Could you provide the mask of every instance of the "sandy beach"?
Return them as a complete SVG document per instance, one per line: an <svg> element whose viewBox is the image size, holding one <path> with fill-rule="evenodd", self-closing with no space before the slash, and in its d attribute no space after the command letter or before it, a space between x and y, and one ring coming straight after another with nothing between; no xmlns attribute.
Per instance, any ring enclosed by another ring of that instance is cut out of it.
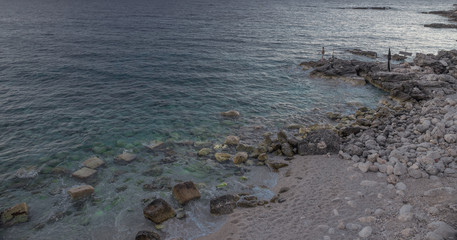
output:
<svg viewBox="0 0 457 240"><path fill-rule="evenodd" d="M289 189L285 192L280 194L281 203L272 203L265 206L247 209L237 208L234 213L230 215L226 223L215 233L199 239L201 240L220 239L230 240L241 239L356 239L423 239L428 231L426 221L438 220L446 218L456 224L457 220L455 212L450 214L433 212L437 206L442 206L451 202L456 203L457 196L455 192L449 193L445 191L433 196L425 196L424 191L457 185L457 178L405 179L404 183L405 188L401 190L385 182L385 175L378 173L362 173L349 162L334 156L318 155L320 156L297 156L289 162L289 166L281 169L279 181L273 190L277 193ZM403 206L411 206L411 213L415 214L414 220L402 219L400 212Z"/></svg>

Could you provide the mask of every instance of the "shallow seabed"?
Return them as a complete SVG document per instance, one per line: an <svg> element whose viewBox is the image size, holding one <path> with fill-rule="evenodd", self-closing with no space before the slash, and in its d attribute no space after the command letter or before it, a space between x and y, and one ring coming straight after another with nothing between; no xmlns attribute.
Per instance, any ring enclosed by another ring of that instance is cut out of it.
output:
<svg viewBox="0 0 457 240"><path fill-rule="evenodd" d="M453 48L456 43L452 31L424 28L422 24L447 21L439 16L419 14L424 11L449 9L453 1L374 1L238 1L147 1L143 0L127 1L40 1L40 5L29 0L0 1L0 145L0 204L2 209L24 201L30 206L30 222L0 230L3 239L129 239L138 231L150 229L155 226L142 216L143 200L161 196L177 206L171 197L169 187L180 181L191 180L197 183L203 199L184 207L188 217L183 220L170 220L164 224L166 236L183 236L188 239L213 231L224 221L224 217L215 217L208 214L209 198L226 192L249 191L267 200L272 194L266 189L275 184L275 176L263 167L238 167L195 156L198 149L187 141L221 143L228 134L240 135L243 141L255 142L263 131L273 131L289 124L327 123L325 112L351 113L359 106L375 107L378 100L386 94L370 86L354 86L335 80L310 79L297 65L302 61L319 59L322 46L340 58L353 58L344 50L355 48L377 51L381 56L390 46L394 52L404 51L432 53ZM71 202L65 189L84 183L69 176L84 160L95 155L107 163L89 183L95 187L94 198L82 203ZM113 158L124 151L136 153L140 158L127 166L114 163ZM33 178L20 179L14 176L17 170L24 167L39 174ZM152 141L165 141L165 150L152 152L144 148ZM238 119L224 119L219 112L236 109L243 115ZM347 9L362 6L391 6L387 11ZM158 186L154 191L143 190L144 184L154 184ZM216 189L221 182L228 182L227 188ZM55 167L65 172L57 174ZM248 176L246 182L240 176Z"/></svg>

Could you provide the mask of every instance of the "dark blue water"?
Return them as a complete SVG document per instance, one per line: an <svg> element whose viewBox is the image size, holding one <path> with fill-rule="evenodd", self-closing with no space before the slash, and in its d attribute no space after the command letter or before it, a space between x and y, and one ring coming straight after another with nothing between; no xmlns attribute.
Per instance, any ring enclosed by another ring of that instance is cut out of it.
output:
<svg viewBox="0 0 457 240"><path fill-rule="evenodd" d="M149 156L142 146L153 140L174 142L191 141L222 141L225 136L248 126L260 125L271 131L291 123L308 124L326 122L325 113L329 111L349 113L361 105L373 107L385 94L369 86L354 86L337 81L311 79L297 66L301 61L319 59L320 48L324 46L341 58L353 58L344 50L354 48L377 51L381 55L389 47L396 51L404 51L434 53L439 50L455 48L455 33L447 30L424 28L422 24L447 21L439 16L419 14L423 11L448 9L454 1L401 1L324 1L296 0L280 1L136 0L132 1L104 0L85 1L53 0L34 1L28 0L0 1L0 179L9 182L18 168L26 166L45 166L51 162L74 171L84 159L96 154L109 162L122 151L135 151L155 165L161 156ZM57 179L53 176L38 174L42 185L33 187L43 191L39 196L21 188L2 186L0 200L2 207L22 201L35 205L33 222L3 232L8 240L17 232L40 239L57 235L62 228L70 229L65 233L75 240L83 229L98 229L105 225L104 237L122 239L131 238L137 227L129 228L129 223L116 224L106 221L145 195L140 188L130 190L132 197L116 210L110 208L92 219L90 224L67 228L74 218L48 226L40 230L31 230L33 225L48 218L38 208L49 209L44 213L52 215L49 205L57 205L60 211L68 209L68 198L48 195L44 185L65 189L79 183L67 176ZM182 168L182 164L196 161L186 149L177 153L182 162L165 168L165 175L193 174ZM110 199L112 188L101 176L99 197ZM219 112L237 109L243 116L237 120L222 119ZM214 230L215 226L202 226L183 235L188 238ZM393 8L387 11L340 9L358 6L385 6ZM216 183L211 177L202 177L208 186L208 199ZM140 213L127 218L131 222L146 224ZM139 178L134 173L148 164L144 163L132 166L131 178ZM109 177L115 169L109 168L101 175ZM86 237L96 237L94 231L88 231Z"/></svg>

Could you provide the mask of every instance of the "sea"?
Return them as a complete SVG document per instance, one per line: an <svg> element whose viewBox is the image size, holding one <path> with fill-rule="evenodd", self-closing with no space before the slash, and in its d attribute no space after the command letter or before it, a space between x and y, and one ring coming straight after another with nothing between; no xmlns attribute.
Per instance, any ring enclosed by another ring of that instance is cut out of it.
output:
<svg viewBox="0 0 457 240"><path fill-rule="evenodd" d="M453 30L425 28L423 24L448 22L446 18L421 12L452 9L453 0L364 0L261 0L27 0L0 0L0 211L25 201L29 207L29 222L0 228L0 239L133 239L139 230L153 230L159 232L164 239L192 239L217 231L227 217L209 214L209 199L228 193L247 192L267 201L273 194L270 189L276 183L277 175L253 160L240 166L215 161L213 154L219 151L235 151L222 145L227 135L237 135L246 143L257 144L263 133L277 131L291 125L333 124L326 116L327 111L350 115L360 106L374 108L387 94L369 85L355 86L340 80L313 79L299 65L302 61L320 60L322 46L326 49L325 57L383 62L389 48L395 53L401 51L431 53L455 48L457 39ZM163 198L186 216L180 219L175 218L157 226L143 217L142 208L154 198ZM195 182L202 195L201 199L181 207L172 196L170 188L177 183L189 180ZM95 155L106 163L89 182L71 178L71 173L79 169L83 161ZM72 201L66 190L82 184L91 184L95 189L93 196L85 201ZM352 55L346 51L354 48L376 51L379 57L375 60ZM113 158L124 152L136 153L137 159L128 164L118 164ZM242 115L235 119L221 117L220 112L236 110ZM208 157L198 157L196 153L205 145L214 151ZM151 143L164 142L162 151L152 151L145 147ZM360 9L356 7L386 7L386 10Z"/></svg>

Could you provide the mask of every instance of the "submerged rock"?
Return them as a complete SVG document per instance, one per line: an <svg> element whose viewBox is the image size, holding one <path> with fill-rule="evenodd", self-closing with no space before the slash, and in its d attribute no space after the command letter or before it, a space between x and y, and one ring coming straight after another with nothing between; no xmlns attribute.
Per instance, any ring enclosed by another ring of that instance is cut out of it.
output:
<svg viewBox="0 0 457 240"><path fill-rule="evenodd" d="M144 217L148 219L157 224L159 224L167 220L176 216L176 213L170 205L164 200L159 198L160 199L156 199L149 204L143 209Z"/></svg>
<svg viewBox="0 0 457 240"><path fill-rule="evenodd" d="M104 161L97 157L92 157L84 161L82 165L85 167L92 168L90 169L95 169L103 165L104 165Z"/></svg>
<svg viewBox="0 0 457 240"><path fill-rule="evenodd" d="M222 112L221 115L225 117L233 117L233 118L241 116L239 115L241 114L237 111L233 110L230 110L226 112Z"/></svg>
<svg viewBox="0 0 457 240"><path fill-rule="evenodd" d="M37 176L39 171L39 169L35 166L29 166L27 167L23 167L18 169L15 174L15 177L22 179L33 178Z"/></svg>
<svg viewBox="0 0 457 240"><path fill-rule="evenodd" d="M218 162L222 162L227 161L232 157L232 155L227 153L217 153L216 152L215 157Z"/></svg>
<svg viewBox="0 0 457 240"><path fill-rule="evenodd" d="M211 149L209 148L203 148L199 150L198 155L199 157L200 155L200 157L209 155L211 153Z"/></svg>
<svg viewBox="0 0 457 240"><path fill-rule="evenodd" d="M15 224L26 222L28 221L28 207L26 203L20 203L8 209L7 209L1 213L1 223L6 226L11 226Z"/></svg>
<svg viewBox="0 0 457 240"><path fill-rule="evenodd" d="M94 174L98 171L90 168L84 167L76 171L72 174L72 176L80 179L86 179L94 175Z"/></svg>
<svg viewBox="0 0 457 240"><path fill-rule="evenodd" d="M199 191L196 187L194 183L190 181L186 182L175 185L172 189L172 193L176 200L182 205L183 205L190 201L194 199L199 199L201 196Z"/></svg>
<svg viewBox="0 0 457 240"><path fill-rule="evenodd" d="M126 152L125 152L121 154L116 157L115 160L116 161L120 163L129 163L136 159L138 155L130 153Z"/></svg>
<svg viewBox="0 0 457 240"><path fill-rule="evenodd" d="M233 212L233 211L236 207L236 203L239 199L239 195L233 195L227 194L229 195L224 195L210 200L210 212L213 214L221 215L225 214L229 214Z"/></svg>
<svg viewBox="0 0 457 240"><path fill-rule="evenodd" d="M84 185L76 187L70 189L67 191L73 200L80 199L89 196L93 193L94 193L94 189L92 186L88 185Z"/></svg>
<svg viewBox="0 0 457 240"><path fill-rule="evenodd" d="M136 234L135 239L136 240L161 240L161 239L160 235L154 232L150 231L140 231Z"/></svg>
<svg viewBox="0 0 457 240"><path fill-rule="evenodd" d="M234 136L230 135L232 136L227 136L225 139L225 143L223 144L230 145L238 145L239 141L240 143L240 138L236 136Z"/></svg>

